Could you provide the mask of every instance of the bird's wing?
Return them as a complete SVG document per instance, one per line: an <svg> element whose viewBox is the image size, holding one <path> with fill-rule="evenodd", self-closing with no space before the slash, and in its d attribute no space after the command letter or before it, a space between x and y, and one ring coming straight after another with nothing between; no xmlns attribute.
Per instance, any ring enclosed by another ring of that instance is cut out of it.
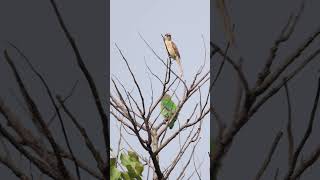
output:
<svg viewBox="0 0 320 180"><path fill-rule="evenodd" d="M167 40L163 41L165 42L166 49L168 52L169 53L170 44Z"/></svg>
<svg viewBox="0 0 320 180"><path fill-rule="evenodd" d="M177 47L175 43L173 41L172 43L172 47L177 57L180 59L180 55Z"/></svg>
<svg viewBox="0 0 320 180"><path fill-rule="evenodd" d="M180 77L182 80L183 74L183 67L182 67L180 55L177 47L173 41L172 44L172 48L174 51L176 55L176 58L175 59L180 69Z"/></svg>
<svg viewBox="0 0 320 180"><path fill-rule="evenodd" d="M176 108L174 102L170 99L164 99L162 102L162 104L163 108L169 111L171 111L175 109Z"/></svg>

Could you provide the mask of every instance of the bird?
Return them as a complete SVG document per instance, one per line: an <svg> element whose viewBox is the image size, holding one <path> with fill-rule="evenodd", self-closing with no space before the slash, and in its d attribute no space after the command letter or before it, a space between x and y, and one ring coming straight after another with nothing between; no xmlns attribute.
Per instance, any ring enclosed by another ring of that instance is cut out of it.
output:
<svg viewBox="0 0 320 180"><path fill-rule="evenodd" d="M171 130L173 128L174 124L177 119L178 114L176 114L177 108L176 104L173 102L170 95L166 93L162 98L161 101L160 107L161 113L165 120L165 121L169 123L168 126ZM176 115L175 116L175 117L172 116Z"/></svg>
<svg viewBox="0 0 320 180"><path fill-rule="evenodd" d="M183 68L181 62L180 54L178 49L175 43L172 41L171 34L167 33L166 33L164 37L164 39L165 45L169 54L170 58L174 59L177 63L179 67L180 71L180 78L182 78L183 74Z"/></svg>

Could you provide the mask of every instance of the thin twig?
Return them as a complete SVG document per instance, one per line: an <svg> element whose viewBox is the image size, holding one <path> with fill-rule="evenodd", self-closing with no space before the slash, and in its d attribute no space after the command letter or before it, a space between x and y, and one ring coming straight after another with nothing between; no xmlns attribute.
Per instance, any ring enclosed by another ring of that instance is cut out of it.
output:
<svg viewBox="0 0 320 180"><path fill-rule="evenodd" d="M266 158L258 172L255 178L255 180L257 180L261 179L261 178L263 174L267 168L276 149L280 140L281 140L283 134L280 130L280 132L278 132L272 144L269 152Z"/></svg>

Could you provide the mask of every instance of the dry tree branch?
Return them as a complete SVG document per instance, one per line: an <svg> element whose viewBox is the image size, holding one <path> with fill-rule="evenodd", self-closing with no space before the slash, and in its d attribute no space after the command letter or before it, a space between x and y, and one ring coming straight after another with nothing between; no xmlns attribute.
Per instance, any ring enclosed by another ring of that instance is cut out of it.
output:
<svg viewBox="0 0 320 180"><path fill-rule="evenodd" d="M194 156L196 147L200 140L200 137L198 141L197 139L197 141L193 147L191 154L186 164L183 168L178 177L176 178L179 180L181 178L182 180L182 176L183 176L191 161L191 160Z"/></svg>
<svg viewBox="0 0 320 180"><path fill-rule="evenodd" d="M127 111L128 119L131 123L133 127L134 131L133 131L137 136L139 140L139 141L144 148L147 148L145 144L143 143L145 142L141 137L137 128L136 120L131 116L130 109L126 103L125 103L124 99L119 90L115 82L114 81L113 79L112 81L113 83L118 95L119 96L122 103L125 107L126 111Z"/></svg>
<svg viewBox="0 0 320 180"><path fill-rule="evenodd" d="M109 149L108 151L108 146L110 143L109 135L108 124L107 125L108 118L103 108L97 88L95 83L83 60L78 47L75 42L74 39L71 34L67 28L63 19L60 12L59 11L56 3L55 0L50 0L50 2L53 8L59 24L63 31L67 39L71 46L76 57L77 62L79 67L84 75L90 87L91 92L95 101L95 104L98 110L101 120L105 144L106 149L105 150L107 155L107 159L109 158L110 154ZM109 168L109 164L107 161L105 169L105 174L107 174L108 166Z"/></svg>
<svg viewBox="0 0 320 180"><path fill-rule="evenodd" d="M195 169L187 179L188 180L190 180L196 172L196 174L197 174L199 179L201 179L199 176L201 175L198 175L197 169L199 169L202 165L204 161L203 159L201 163L200 161L200 163L197 168L196 166Z"/></svg>
<svg viewBox="0 0 320 180"><path fill-rule="evenodd" d="M126 99L128 100L131 107L131 110L133 114L134 118L136 117L134 116L137 116L142 119L144 119L143 111L142 111L137 102L132 96L131 93L133 90L131 92L127 91L123 84L121 82L117 77L115 77L118 82L122 88L123 90L126 94L127 98ZM130 99L133 100L134 103L136 108L137 108L140 114L139 114L136 112L134 110L131 105L131 103ZM141 126L142 129L143 125L143 123Z"/></svg>
<svg viewBox="0 0 320 180"><path fill-rule="evenodd" d="M141 102L143 107L142 110L141 114L144 118L145 112L145 106L144 97L143 97L141 89L135 77L135 76L132 71L129 65L127 60L124 56L122 52L116 43L115 45L121 55L122 59L124 60L132 78L133 78L134 82L134 83L136 86L139 92L140 98L141 98Z"/></svg>
<svg viewBox="0 0 320 180"><path fill-rule="evenodd" d="M95 159L97 163L98 168L100 169L103 174L104 161L103 163L103 161L100 154L95 147L93 143L89 137L86 131L83 127L78 121L75 117L68 109L64 103L62 98L59 95L56 97L63 110L68 116L72 121L73 123L79 131L84 139L85 142L87 147L88 148Z"/></svg>
<svg viewBox="0 0 320 180"><path fill-rule="evenodd" d="M21 121L5 103L0 97L0 113L4 116L7 121L8 126L12 128L19 137L20 138L16 137L16 141L21 144L21 147L26 146L30 147L36 154L50 164L54 166L56 165L49 156L49 153L32 133L31 131L25 128L21 122Z"/></svg>
<svg viewBox="0 0 320 180"><path fill-rule="evenodd" d="M25 128L23 124L21 123L22 121L10 110L8 106L6 106L4 102L0 99L0 113L4 115L8 122L8 126L9 126L14 129L14 131L18 134L21 139L18 139L17 142L21 144L23 146L27 146L31 148L43 161L48 163L49 164L52 171L58 171L55 173L59 174L60 172L58 168L57 167L58 165L55 160L54 154L48 150L47 149L40 141L40 139L35 137L31 131ZM70 159L72 161L76 161L80 168L87 172L98 179L103 179L98 173L93 170L89 168L82 162L76 158L76 159L72 158L71 155L63 151L61 147L58 145L59 150L60 149L61 153L61 157L64 158ZM46 174L48 173L44 172L42 172Z"/></svg>
<svg viewBox="0 0 320 180"><path fill-rule="evenodd" d="M34 67L31 63L31 62L27 56L15 45L12 42L8 41L7 42L8 44L16 50L19 54L26 62L31 69L38 77L44 85L45 87L46 85L46 89L48 89L47 86L48 86L43 77ZM74 85L72 87L70 91L66 97L65 97L63 101L65 101L69 99L73 94L77 86L78 82L77 80ZM47 124L48 124L49 127L51 123L52 123L54 119L58 114L59 117L59 111L55 111L53 116L50 119ZM59 110L62 107L58 107Z"/></svg>
<svg viewBox="0 0 320 180"><path fill-rule="evenodd" d="M258 79L256 85L257 86L261 85L261 84L270 73L270 69L278 51L280 44L284 43L289 40L289 39L293 33L304 9L305 4L305 0L303 0L301 4L300 8L296 16L292 20L293 16L292 14L291 14L288 20L288 21L283 28L279 36L275 41L272 48L270 50L270 54L266 61L265 65L261 72L259 74ZM289 25L292 24L291 26Z"/></svg>
<svg viewBox="0 0 320 180"><path fill-rule="evenodd" d="M268 92L258 101L256 103L249 113L250 117L251 116L258 111L258 110L267 100L273 96L283 87L285 83L287 83L304 69L306 65L307 65L311 62L316 59L316 58L320 53L320 49L318 49L315 51L304 60L296 69L287 75L286 74L286 78L282 82L277 85L276 85Z"/></svg>
<svg viewBox="0 0 320 180"><path fill-rule="evenodd" d="M225 50L224 54L223 59L221 62L219 67L218 70L217 74L215 75L215 79L213 81L211 85L210 90L213 88L219 77L221 73L225 63L226 57L226 56L228 53L229 48L230 44L231 43L228 43Z"/></svg>
<svg viewBox="0 0 320 180"><path fill-rule="evenodd" d="M16 80L19 86L20 90L23 95L25 100L28 105L28 108L30 112L33 116L32 118L34 123L40 132L47 138L50 143L52 148L53 148L55 154L58 162L59 164L58 168L59 167L63 176L67 178L68 180L70 177L70 175L64 164L60 154L60 150L57 146L57 144L53 137L52 133L51 132L46 125L46 124L41 115L34 101L29 94L13 62L9 56L7 51L5 50L4 52L5 58L10 66L14 74Z"/></svg>
<svg viewBox="0 0 320 180"><path fill-rule="evenodd" d="M277 38L271 47L270 52L263 67L257 76L257 80L255 85L251 90L249 84L247 84L242 71L238 65L220 48L212 42L210 44L212 48L210 58L211 58L217 53L225 57L228 63L230 63L237 73L245 91L245 97L241 98L243 93L239 92L236 100L236 108L233 122L228 128L224 128L222 123L218 123L219 129L218 136L215 145L215 153L211 156L213 160L211 166L213 169L215 178L217 178L217 174L223 161L223 159L231 147L234 139L242 127L246 125L255 113L272 97L284 86L288 109L288 120L286 129L289 143L288 153L289 155L288 159L289 169L284 179L289 180L298 179L304 171L314 163L320 157L320 150L318 148L305 160L303 160L298 168L296 168L297 160L304 146L311 135L313 123L315 117L316 109L319 100L320 78L318 80L318 87L309 121L308 127L301 142L299 142L297 149L294 151L294 141L292 133L292 112L289 91L287 83L299 74L308 64L317 59L320 52L320 49L317 49L303 59L301 58L316 40L318 40L320 33L320 28L318 27L315 32L312 33L304 39L302 43L293 51L271 72L272 65L276 58L280 46L288 41L292 36L303 13L306 1L302 0L300 7L296 15L291 15ZM256 179L260 179L268 165L282 135L278 135L275 140L264 164L256 176ZM278 79L285 73L283 81L278 83ZM274 179L278 178L279 169L277 169ZM290 67L293 67L293 71L286 73ZM302 62L298 64L300 58Z"/></svg>
<svg viewBox="0 0 320 180"><path fill-rule="evenodd" d="M136 135L140 143L145 150L147 150L151 158L152 159L156 174L159 179L163 179L163 174L161 171L159 163L157 159L157 156L153 151L151 147L151 140L150 140L151 133L152 132L148 131L148 137L150 138L147 142L142 138L137 128L136 121L131 115L130 113L130 109L126 103L125 104L124 99L119 90L117 86L114 81L113 79L112 81L116 90L121 101L124 105L127 111L128 117L129 115L129 120L133 126L134 132Z"/></svg>
<svg viewBox="0 0 320 180"><path fill-rule="evenodd" d="M214 146L217 146L218 144L218 142L220 142L223 136L224 132L226 128L226 124L222 121L221 116L218 114L213 106L214 105L211 105L210 112L213 114L215 122L217 123L218 130L217 135L214 141ZM212 152L210 153L215 153L213 152Z"/></svg>
<svg viewBox="0 0 320 180"><path fill-rule="evenodd" d="M270 92L264 93L273 85L274 85L280 75L292 64L297 60L300 56L315 40L320 34L319 27L318 30L310 35L294 52L285 59L283 63L279 65L273 73L266 77L265 81L260 85L255 87L250 91L246 91L246 95L238 117L236 121L226 130L220 142L218 142L215 154L213 156L213 164L214 172L217 172L222 159L229 150L235 136L245 124L249 121L252 116L266 101L280 90L284 86L284 82L280 83L270 90ZM286 82L287 82L294 77L308 64L320 53L319 50L316 50L292 72L287 76ZM238 73L240 79L244 79L241 76L241 72L238 67L231 59L227 57L227 59ZM224 55L221 49L212 42L211 45L219 54ZM257 103L257 98L262 94L264 95Z"/></svg>
<svg viewBox="0 0 320 180"><path fill-rule="evenodd" d="M287 124L286 129L288 140L288 165L290 165L292 163L293 159L292 160L293 156L294 146L294 141L292 133L292 115L291 104L289 90L287 83L285 81L284 87L285 85L285 90L287 102L288 110L288 120Z"/></svg>
<svg viewBox="0 0 320 180"><path fill-rule="evenodd" d="M195 171L199 179L201 179L201 176L199 172L198 173L198 168L196 166L195 157L193 154L193 161L194 169L194 173ZM201 165L203 161L200 163L200 167Z"/></svg>
<svg viewBox="0 0 320 180"><path fill-rule="evenodd" d="M64 154L61 156L65 159L67 159L71 161L78 161L77 162L77 163L81 169L85 171L93 177L100 180L104 180L104 178L102 174L97 171L97 168L93 168L95 169L88 167L88 166L85 162L81 161L75 157L75 160L71 157L71 155L65 152L61 152Z"/></svg>
<svg viewBox="0 0 320 180"><path fill-rule="evenodd" d="M12 162L7 156L0 154L0 162L9 168L16 176L22 180L30 180L30 179L21 169L17 167L17 165Z"/></svg>
<svg viewBox="0 0 320 180"><path fill-rule="evenodd" d="M238 77L237 85L236 96L234 110L234 117L232 118L237 119L239 114L243 93L243 89L241 85L240 79ZM241 58L239 61L239 66L241 70L242 68L242 64L243 60Z"/></svg>
<svg viewBox="0 0 320 180"><path fill-rule="evenodd" d="M222 56L224 57L226 61L230 64L237 73L245 90L246 93L248 94L250 91L249 85L245 76L243 72L236 62L229 57L225 52L223 52L221 48L212 42L210 42L210 43L212 47L216 51Z"/></svg>
<svg viewBox="0 0 320 180"><path fill-rule="evenodd" d="M76 88L78 84L78 79L74 84L69 92L65 97L66 98L62 99L62 102L66 102L69 98L71 98L74 93ZM57 114L55 111L54 114L49 120L47 124L49 128L50 125L54 120ZM59 106L59 110L61 107L62 106Z"/></svg>
<svg viewBox="0 0 320 180"><path fill-rule="evenodd" d="M174 133L169 137L167 139L158 149L155 153L157 154L168 144L180 133L185 129L189 127L191 127L200 122L209 112L209 110L207 110L207 111L202 114L204 115L200 115L194 122L190 123L188 123L188 122L183 125Z"/></svg>
<svg viewBox="0 0 320 180"><path fill-rule="evenodd" d="M183 155L186 151L186 150L191 144L192 143L196 142L197 145L197 143L200 136L201 126L202 125L200 125L197 131L193 136L190 141L186 141L184 145L180 150L178 154L174 160L173 161L171 165L170 165L171 167L166 171L165 178L166 179L168 178L170 174L173 170L182 157ZM196 145L193 147L195 148Z"/></svg>
<svg viewBox="0 0 320 180"><path fill-rule="evenodd" d="M133 131L134 131L133 127L132 127L119 116L115 114L115 112L111 110L110 112L112 116L116 118L117 120L123 124L128 128ZM129 120L129 118L128 117L123 115L124 114L121 114L122 116ZM111 104L112 107L115 107L113 106L115 105ZM142 126L137 125L140 127Z"/></svg>
<svg viewBox="0 0 320 180"><path fill-rule="evenodd" d="M14 147L28 159L33 163L43 172L54 179L62 179L62 177L64 177L61 173L54 170L54 168L50 167L44 162L33 155L26 150L21 143L2 126L2 124L0 124L0 132ZM1 109L1 112L3 116L7 119L9 119L9 117L3 109ZM71 179L70 177L69 179Z"/></svg>
<svg viewBox="0 0 320 180"><path fill-rule="evenodd" d="M292 161L290 165L287 173L284 179L287 180L291 179L294 172L299 155L301 152L304 146L311 135L315 118L316 112L318 105L320 93L320 78L318 78L318 85L316 94L315 99L313 105L312 111L311 112L309 121L307 129L304 135L297 148L293 154Z"/></svg>
<svg viewBox="0 0 320 180"><path fill-rule="evenodd" d="M152 72L151 68L150 68L146 62L145 63L145 64L148 70L156 79L160 81L160 83L164 86L165 83L163 82L162 81L159 76ZM150 111L150 110L149 109L149 111Z"/></svg>
<svg viewBox="0 0 320 180"><path fill-rule="evenodd" d="M6 127L0 124L0 132L6 140L8 140L15 149L29 160L30 168L33 165L38 168L40 172L54 179L64 180L68 179L72 180L76 178L73 175L65 165L65 161L70 161L75 164L77 177L80 179L80 168L91 175L91 176L101 180L107 173L109 165L108 161L104 162L88 137L84 128L79 124L75 118L71 118L83 137L86 144L94 156L98 164L101 174L94 169L90 169L87 165L75 157L72 151L60 110L62 106L58 106L54 98L53 94L43 76L33 66L30 61L18 47L8 41L7 43L17 51L26 62L32 71L40 80L45 89L50 101L54 107L55 113L47 124L36 103L29 93L16 66L9 55L7 50L4 50L4 55L5 59L13 73L15 80L27 106L28 113L30 113L32 122L35 126L40 135L46 137L51 146L51 149L39 138L34 135L33 132L25 127L22 122L4 102L0 99L0 112L8 122ZM109 145L109 134L107 124L107 117L105 113L95 84L91 75L87 69L81 56L78 48L75 42L65 24L54 0L50 0L50 1L59 24L63 32L71 46L76 58L78 65L85 77L89 85L93 97L102 122L104 138L106 147L107 161L109 157L108 143ZM63 134L65 140L69 151L65 152L63 148L58 143L49 128L49 123L57 116L58 116ZM31 179L17 169L13 163L9 163L9 159L2 159L2 163L7 165L16 175L22 179ZM77 81L71 91L62 101L61 97L59 103L62 104L70 97L71 97L77 84ZM33 174L28 175L33 179ZM65 112L67 108L63 105ZM71 113L66 112L70 117Z"/></svg>
<svg viewBox="0 0 320 180"><path fill-rule="evenodd" d="M58 117L65 140L69 151L74 161L77 177L79 180L81 179L80 174L79 166L78 165L76 160L75 162L75 157L71 147L70 145L69 138L68 138L65 126L61 116L59 108L54 100L52 92L49 87L43 76L37 71L31 63L29 59L25 56L23 52L16 47L16 46L11 43L10 43L23 57L23 58L27 63L30 68L36 75L40 80L44 87L45 87L47 95L48 95Z"/></svg>
<svg viewBox="0 0 320 180"><path fill-rule="evenodd" d="M266 158L258 172L256 176L255 175L255 180L257 180L261 179L262 176L271 161L271 159L278 145L280 140L281 140L283 133L283 132L279 131L281 132L278 132L273 142L269 152Z"/></svg>
<svg viewBox="0 0 320 180"><path fill-rule="evenodd" d="M300 178L301 175L311 166L319 159L320 155L320 146L318 146L316 150L313 152L311 154L307 159L302 161L301 165L297 168L294 174L293 174L291 179L294 180Z"/></svg>
<svg viewBox="0 0 320 180"><path fill-rule="evenodd" d="M270 87L287 68L290 65L298 59L301 55L311 44L311 43L315 41L316 39L320 34L320 26L318 29L307 38L305 40L292 54L288 56L280 66L276 68L276 69L270 76L266 77L265 81L259 86L256 87L254 91L255 96L256 95L260 95L261 94Z"/></svg>
<svg viewBox="0 0 320 180"><path fill-rule="evenodd" d="M155 78L161 82L160 95L156 98L154 98L153 86L151 86L152 96L152 102L149 107L139 103L136 98L126 91L126 89L119 79L118 82L124 90L121 93L116 83L112 80L117 96L110 96L112 109L111 111L112 115L120 122L124 124L124 127L127 127L126 122L130 122L129 129L135 134L143 148L147 151L153 164L154 171L158 180L167 179L182 157L184 153L192 143L196 141L195 137L199 136L201 128L196 132L193 131L194 127L199 123L201 125L203 120L210 111L209 104L209 94L204 105L200 95L201 106L198 113L195 118L193 116L197 113L198 102L196 105L191 115L182 125L180 119L178 121L180 127L176 130L168 137L163 133L167 132L169 123L164 121L156 122L162 113L155 111L165 94L170 91L173 91L173 95L176 95L178 100L176 113L167 121L170 122L175 118L176 118L186 103L197 92L208 82L210 73L208 72L203 73L205 62L196 73L190 86L178 76L177 77L172 69L170 57L168 57L166 63L143 38L140 33L139 35L157 58L157 60L160 60L165 67L164 81L156 73L154 73L145 61L147 69ZM159 165L160 161L159 154L161 150L169 144L176 136L180 136L182 132L190 127L191 130L188 136L183 145L181 144L180 150L171 165L165 170L162 172ZM116 46L123 60L124 60L135 85L139 89L140 85L135 77L136 76L133 71L132 71L127 59L117 45ZM181 99L176 93L180 82L182 82L184 86ZM141 90L138 95L142 101L145 101ZM136 109L140 112L140 116L135 116L134 111ZM128 96L128 102L124 102L124 96ZM143 120L143 124L140 126L138 122L139 120ZM142 110L148 109L147 114ZM141 127L138 131L137 125ZM172 79L172 74L176 76ZM135 108L130 104L134 104ZM116 115L117 111L120 115ZM178 78L180 81L176 82ZM152 123L150 127L149 123Z"/></svg>

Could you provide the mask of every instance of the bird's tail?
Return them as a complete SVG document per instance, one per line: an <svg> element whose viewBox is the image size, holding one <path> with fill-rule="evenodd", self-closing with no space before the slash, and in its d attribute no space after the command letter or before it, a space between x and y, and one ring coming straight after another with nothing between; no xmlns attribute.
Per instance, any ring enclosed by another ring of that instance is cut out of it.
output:
<svg viewBox="0 0 320 180"><path fill-rule="evenodd" d="M183 74L183 69L180 58L177 58L176 61L179 67L180 73L180 77L182 80Z"/></svg>

